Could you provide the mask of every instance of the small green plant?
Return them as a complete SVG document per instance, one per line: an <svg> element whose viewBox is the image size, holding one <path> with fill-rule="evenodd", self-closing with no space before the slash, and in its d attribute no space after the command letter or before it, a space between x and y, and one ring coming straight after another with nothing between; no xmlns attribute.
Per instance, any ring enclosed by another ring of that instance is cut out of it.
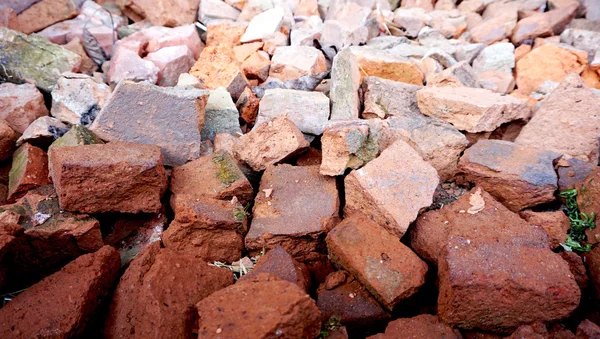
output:
<svg viewBox="0 0 600 339"><path fill-rule="evenodd" d="M244 219L246 215L245 211L243 209L235 208L234 207L233 212L234 217L236 220L240 220L240 221Z"/></svg>
<svg viewBox="0 0 600 339"><path fill-rule="evenodd" d="M248 214L248 212L250 207L250 203L248 203L245 207L241 208L239 205L234 207L233 210L233 215L236 220L242 221Z"/></svg>
<svg viewBox="0 0 600 339"><path fill-rule="evenodd" d="M595 228L595 213L593 212L588 215L586 213L580 212L576 199L577 195L577 189L570 189L561 192L559 196L566 199L566 213L570 221L570 228L567 233L568 237L564 244L561 244L565 249L571 251L573 250L583 252L591 251L591 245L589 244L582 245L587 239L585 232L586 230Z"/></svg>
<svg viewBox="0 0 600 339"><path fill-rule="evenodd" d="M318 337L318 339L325 339L329 337L331 331L332 332L333 332L337 330L341 327L341 322L340 318L335 317L331 317L327 322L322 325L322 328L320 333Z"/></svg>
<svg viewBox="0 0 600 339"><path fill-rule="evenodd" d="M232 159L224 154L226 153L215 153L212 160L218 167L217 172L217 176L221 182L221 183L225 185L229 185L233 183L240 178L239 174L237 172L235 167L236 165L232 163Z"/></svg>

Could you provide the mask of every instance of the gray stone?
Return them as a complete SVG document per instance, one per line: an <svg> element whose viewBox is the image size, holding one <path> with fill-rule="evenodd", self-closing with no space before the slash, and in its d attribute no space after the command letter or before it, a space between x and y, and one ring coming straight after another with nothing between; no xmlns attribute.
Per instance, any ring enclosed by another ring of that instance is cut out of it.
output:
<svg viewBox="0 0 600 339"><path fill-rule="evenodd" d="M204 0L200 2L198 14L198 20L205 25L207 25L212 21L221 19L234 21L238 18L240 14L239 10L229 5L223 1L217 0Z"/></svg>
<svg viewBox="0 0 600 339"><path fill-rule="evenodd" d="M79 124L87 126L93 122L97 115L106 103L112 91L109 86L87 75L72 73L64 73L59 79L52 93L52 102L51 115L56 118L64 122L72 124Z"/></svg>
<svg viewBox="0 0 600 339"><path fill-rule="evenodd" d="M162 88L148 83L137 83L130 81L121 81L115 89L109 101L89 128L103 140L133 142L161 146L165 165L172 166L178 166L200 157L201 145L200 131L204 123L205 108L209 92L189 87Z"/></svg>
<svg viewBox="0 0 600 339"><path fill-rule="evenodd" d="M368 41L370 37L378 36L379 25L375 16L371 16L373 3L367 4L363 4L351 1L341 1L332 7L330 7L326 18L324 24L320 41L324 53L331 59L335 56L336 51L340 51L344 48L349 46L362 44Z"/></svg>
<svg viewBox="0 0 600 339"><path fill-rule="evenodd" d="M575 188L578 183L581 182L592 173L597 166L597 164L591 164L585 161L575 158L571 158L566 160L566 164L562 162L557 164L558 183L558 187L559 191L562 191Z"/></svg>
<svg viewBox="0 0 600 339"><path fill-rule="evenodd" d="M586 19L594 21L596 21L600 20L600 5L597 1L593 0L583 0L583 3L586 9Z"/></svg>
<svg viewBox="0 0 600 339"><path fill-rule="evenodd" d="M268 78L266 82L259 87L253 87L252 91L253 90L257 96L257 97L262 98L266 89L274 89L278 88L285 89L289 89L305 91L314 91L320 83L324 81L322 80L331 73L328 71L319 74L303 76L299 78L282 82L281 80L274 78Z"/></svg>
<svg viewBox="0 0 600 339"><path fill-rule="evenodd" d="M497 43L487 47L477 56L473 62L473 68L478 72L482 72L491 70L502 71L512 74L512 70L515 66L514 51L515 49L513 43Z"/></svg>
<svg viewBox="0 0 600 339"><path fill-rule="evenodd" d="M233 134L242 133L239 122L239 114L235 105L228 91L222 87L220 87L215 90L210 91L210 95L206 107L206 111L204 119L204 124L201 131L202 140L214 140L215 135L221 133L228 133Z"/></svg>
<svg viewBox="0 0 600 339"><path fill-rule="evenodd" d="M457 61L467 61L470 65L474 60L487 46L486 44L482 43L472 43L474 44L469 44L457 46L456 50L455 55Z"/></svg>
<svg viewBox="0 0 600 339"><path fill-rule="evenodd" d="M580 18L574 18L570 24L570 28L586 30L598 32L600 32L600 21L591 21L586 19Z"/></svg>
<svg viewBox="0 0 600 339"><path fill-rule="evenodd" d="M266 91L260 103L258 116L256 122L256 126L272 118L285 114L302 132L314 135L318 135L322 134L329 117L329 100L323 93L284 89L271 89Z"/></svg>
<svg viewBox="0 0 600 339"><path fill-rule="evenodd" d="M319 16L311 16L306 20L295 23L292 28L290 35L290 46L314 46L314 41L317 40L318 41L321 37L321 32L323 27L323 23Z"/></svg>
<svg viewBox="0 0 600 339"><path fill-rule="evenodd" d="M423 27L425 27L427 22L432 19L427 14L425 10L421 8L399 8L394 11L393 23L399 26L402 30L403 34L411 38L416 38Z"/></svg>
<svg viewBox="0 0 600 339"><path fill-rule="evenodd" d="M596 69L600 68L600 48L598 48L595 52L593 60L591 61L589 65L591 69L598 70Z"/></svg>
<svg viewBox="0 0 600 339"><path fill-rule="evenodd" d="M387 128L383 130L383 135L381 143L382 149L386 148L398 139L403 140L413 147L421 156L428 163L437 170L439 177L442 182L451 180L457 172L458 160L468 144L466 137L452 125L440 119L428 117L418 114L403 116L393 116L385 120L387 124Z"/></svg>
<svg viewBox="0 0 600 339"><path fill-rule="evenodd" d="M29 36L0 26L0 82L8 81L18 83L29 82L34 81L37 87L44 91L51 92L56 83L63 72L77 71L81 62L81 57L75 53L68 50L62 47L49 42L44 38L34 34Z"/></svg>
<svg viewBox="0 0 600 339"><path fill-rule="evenodd" d="M578 49L585 50L588 54L588 59L590 62L594 59L597 49L600 48L600 32L596 32L587 30L575 29L571 28L566 30L560 35L560 39L562 43L568 44Z"/></svg>
<svg viewBox="0 0 600 339"><path fill-rule="evenodd" d="M422 58L426 55L430 48L431 47L409 44L400 44L393 47L388 50L395 55L408 58Z"/></svg>
<svg viewBox="0 0 600 339"><path fill-rule="evenodd" d="M369 40L366 45L375 48L384 50L393 48L397 46L410 43L410 40L404 37L390 36L385 36L379 36Z"/></svg>
<svg viewBox="0 0 600 339"><path fill-rule="evenodd" d="M482 83L472 67L465 61L461 61L453 66L444 70L440 73L432 75L428 80L427 86L463 86L475 88L483 88Z"/></svg>
<svg viewBox="0 0 600 339"><path fill-rule="evenodd" d="M362 114L363 118L368 119L377 117L383 119L390 116L403 115L421 115L417 103L416 92L423 86L414 85L370 76L363 78L362 88L364 107Z"/></svg>
<svg viewBox="0 0 600 339"><path fill-rule="evenodd" d="M529 96L537 101L541 102L556 89L559 85L559 83L550 80L546 80L533 92Z"/></svg>
<svg viewBox="0 0 600 339"><path fill-rule="evenodd" d="M438 48L432 48L427 52L423 58L427 58L428 57L433 59L440 63L444 68L448 68L451 67L457 63L457 60L453 57L447 53Z"/></svg>
<svg viewBox="0 0 600 339"><path fill-rule="evenodd" d="M418 38L419 43L425 46L436 46L440 44L448 44L448 39L440 30L427 26L419 31Z"/></svg>
<svg viewBox="0 0 600 339"><path fill-rule="evenodd" d="M331 113L331 120L359 119L360 100L358 90L360 83L360 71L358 67L358 62L348 47L336 55L333 61L331 73L331 84L330 99L332 104Z"/></svg>

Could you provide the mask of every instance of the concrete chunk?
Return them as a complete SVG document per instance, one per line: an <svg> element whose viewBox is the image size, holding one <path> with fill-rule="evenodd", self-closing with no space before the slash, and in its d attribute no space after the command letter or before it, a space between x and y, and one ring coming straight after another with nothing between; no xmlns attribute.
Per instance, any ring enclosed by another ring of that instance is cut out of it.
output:
<svg viewBox="0 0 600 339"><path fill-rule="evenodd" d="M146 83L137 83L129 81L123 81L115 89L113 94L90 128L96 134L101 138L108 141L117 141L134 142L161 146L166 166L181 165L200 156L201 144L200 132L204 124L205 116L205 108L209 92L192 88L164 88Z"/></svg>
<svg viewBox="0 0 600 339"><path fill-rule="evenodd" d="M288 89L270 89L265 91L265 94L260 102L255 128L266 121L275 117L287 114L287 118L291 120L303 133L318 135L322 134L329 118L329 99L322 93Z"/></svg>

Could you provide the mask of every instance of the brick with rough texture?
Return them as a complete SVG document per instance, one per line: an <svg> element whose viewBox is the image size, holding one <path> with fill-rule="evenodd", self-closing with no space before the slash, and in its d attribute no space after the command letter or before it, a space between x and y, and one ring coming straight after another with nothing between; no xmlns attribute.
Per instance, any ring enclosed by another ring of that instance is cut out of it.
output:
<svg viewBox="0 0 600 339"><path fill-rule="evenodd" d="M424 282L428 267L411 249L401 243L399 239L380 226L366 218L360 216L346 219L329 232L326 240L329 254L335 264L342 267L353 275L381 302L383 306L390 310L398 303L414 294Z"/></svg>
<svg viewBox="0 0 600 339"><path fill-rule="evenodd" d="M52 177L59 199L61 208L69 211L85 213L118 212L126 213L157 212L161 209L161 198L167 187L167 179L163 163L163 158L159 147L141 144L113 142L108 144L83 145L79 146L68 146L52 149Z"/></svg>
<svg viewBox="0 0 600 339"><path fill-rule="evenodd" d="M46 278L25 291L0 310L0 336L4 338L22 338L45 337L68 338L76 337L83 334L88 323L92 321L102 302L109 294L112 287L118 276L120 265L119 254L111 246L106 246L96 252L82 256L70 263L58 272Z"/></svg>
<svg viewBox="0 0 600 339"><path fill-rule="evenodd" d="M346 206L343 214L361 213L369 217L384 228L400 237L405 233L411 222L415 220L421 210L431 205L434 191L439 182L437 171L420 156L412 147L402 140L398 140L384 151L376 158L360 169L352 171L345 179Z"/></svg>

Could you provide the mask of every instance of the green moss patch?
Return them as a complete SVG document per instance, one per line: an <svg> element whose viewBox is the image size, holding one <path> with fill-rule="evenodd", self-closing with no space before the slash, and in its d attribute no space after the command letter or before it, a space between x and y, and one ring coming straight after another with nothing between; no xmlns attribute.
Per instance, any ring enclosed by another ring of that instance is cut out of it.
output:
<svg viewBox="0 0 600 339"><path fill-rule="evenodd" d="M14 152L13 158L12 165L11 169L9 173L9 192L14 192L15 186L19 184L20 180L24 173L25 173L28 159L28 149L26 143Z"/></svg>

